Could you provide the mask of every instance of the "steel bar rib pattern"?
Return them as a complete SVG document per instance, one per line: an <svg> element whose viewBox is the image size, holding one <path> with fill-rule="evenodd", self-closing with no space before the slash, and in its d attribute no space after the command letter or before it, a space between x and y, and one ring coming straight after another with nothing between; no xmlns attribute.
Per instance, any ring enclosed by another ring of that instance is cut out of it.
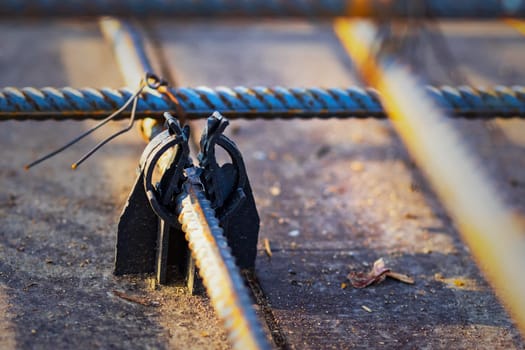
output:
<svg viewBox="0 0 525 350"><path fill-rule="evenodd" d="M232 256L225 237L209 201L198 185L188 183L185 187L187 193L185 197L180 198L179 209L179 218L200 274L206 287L216 313L224 326L230 342L235 349L265 349L269 348L267 341L253 309L243 280ZM111 18L105 18L100 21L100 27L106 38L112 45L120 68L126 82L130 86L144 77L145 73L152 72L152 67L138 29L127 22ZM163 129L163 123L147 118L142 120L141 129L145 138L150 140ZM150 94L156 94L156 90L150 90Z"/></svg>
<svg viewBox="0 0 525 350"><path fill-rule="evenodd" d="M244 350L249 349L269 349L268 343L252 307L248 293L230 250L229 246L209 201L205 197L200 185L187 183L185 187L187 194L179 199L179 220L202 279L215 310L219 318L222 322L228 335L229 340L234 349Z"/></svg>
<svg viewBox="0 0 525 350"><path fill-rule="evenodd" d="M188 119L206 118L216 110L230 119L243 118L264 118L271 119L284 118L369 118L386 118L379 93L372 89L350 88L309 88L259 87L249 88L240 86L235 88L221 87L213 89L207 87L187 88L171 88L172 93L179 99ZM41 89L31 88L20 89L9 87L0 90L0 121L11 119L19 120L72 119L102 119L124 104L134 91L128 88L118 89L95 89L91 88L77 89L69 87L58 89L49 87ZM525 116L525 87L521 86L506 87L500 86L490 90L473 88L467 86L455 87L426 87L434 103L452 116L470 118L486 118L499 117L508 118ZM173 104L160 93L151 90L142 94L137 106L138 118L159 117L166 111L177 114ZM125 112L120 118L126 118Z"/></svg>

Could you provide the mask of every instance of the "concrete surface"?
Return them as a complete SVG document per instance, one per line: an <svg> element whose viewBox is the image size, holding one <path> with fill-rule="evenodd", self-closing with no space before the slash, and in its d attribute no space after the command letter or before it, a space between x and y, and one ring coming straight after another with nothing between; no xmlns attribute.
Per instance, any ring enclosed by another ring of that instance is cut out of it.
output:
<svg viewBox="0 0 525 350"><path fill-rule="evenodd" d="M274 255L268 258L261 243L256 274L264 295L257 308L271 324L269 328L281 337L280 346L297 349L346 348L407 348L524 349L523 340L479 272L447 216L387 122L348 120L288 121L234 121L229 132L244 154L262 220L261 241L268 238ZM144 145L133 132L103 149L75 173L68 166L102 135L98 135L29 173L21 170L25 162L58 146L91 124L68 122L23 123L9 122L0 127L2 154L0 161L0 234L0 341L3 348L228 348L225 337L205 297L186 297L170 286L151 291L147 278L116 278L111 275L117 216L133 180L137 160ZM358 83L351 64L332 33L329 22L162 22L152 25L180 85L232 85L347 86ZM101 40L95 24L70 22L2 23L4 36L0 40L0 84L20 86L119 86L123 84L108 48ZM511 84L525 82L525 68L521 62L525 38L503 23L448 23L441 25L457 65L446 64L432 53L427 36L421 49L405 52L415 71L433 83ZM484 123L461 121L455 123L495 179L499 190L521 216L525 210L525 122L515 120ZM364 290L353 289L346 277L350 271L365 271L382 256L393 269L416 278L413 286L390 280ZM127 302L114 296L113 289L144 298L148 306ZM116 127L101 132L109 135Z"/></svg>

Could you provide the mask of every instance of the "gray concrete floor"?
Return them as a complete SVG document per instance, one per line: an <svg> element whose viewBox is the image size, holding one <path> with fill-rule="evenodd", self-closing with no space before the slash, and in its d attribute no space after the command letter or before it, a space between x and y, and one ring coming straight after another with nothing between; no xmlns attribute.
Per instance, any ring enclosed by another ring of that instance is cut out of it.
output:
<svg viewBox="0 0 525 350"><path fill-rule="evenodd" d="M269 239L274 257L266 257L261 243L256 274L271 310L265 312L276 321L272 328L282 334L289 348L409 348L524 349L523 340L476 267L454 227L387 122L368 120L233 121L229 133L244 154L262 221L260 240ZM75 173L68 168L90 145L103 138L100 134L28 173L22 170L23 163L55 148L89 126L90 122L5 122L0 129L1 156L0 161L0 311L0 343L3 348L228 348L227 342L205 296L187 297L170 286L151 291L145 278L117 278L111 276L117 217L132 183L138 159L145 144L133 132L106 147ZM358 84L353 67L331 31L330 23L266 21L248 22L201 21L174 23L163 21L152 26L180 86L219 85L347 86ZM103 42L95 24L71 22L3 22L0 43L0 86L123 86L109 47ZM416 72L433 84L517 84L525 82L523 60L525 38L503 23L442 23L453 60L452 64L436 56L428 36L418 48L402 53ZM518 120L485 122L460 120L454 123L494 178L498 188L519 215L525 214L525 123ZM415 286L390 281L364 290L353 290L345 276L351 271L364 270L381 256L396 270L415 277ZM114 297L113 289L161 303L158 307L138 305ZM100 133L109 134L119 126L113 126Z"/></svg>

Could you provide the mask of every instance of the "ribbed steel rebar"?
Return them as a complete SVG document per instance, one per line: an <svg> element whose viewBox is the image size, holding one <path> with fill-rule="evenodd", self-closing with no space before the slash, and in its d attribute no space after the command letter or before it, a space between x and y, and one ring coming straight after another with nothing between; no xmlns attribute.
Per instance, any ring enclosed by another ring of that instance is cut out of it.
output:
<svg viewBox="0 0 525 350"><path fill-rule="evenodd" d="M249 349L268 349L269 345L263 332L251 303L248 292L232 255L226 239L213 210L200 185L188 182L185 186L186 194L179 198L179 219L191 252L217 315L223 324L228 335L229 340L234 349L244 350Z"/></svg>
<svg viewBox="0 0 525 350"><path fill-rule="evenodd" d="M171 88L172 93L179 99L188 119L206 118L216 109L230 119L243 118L328 118L332 117L343 118L386 118L378 93L374 90L357 88L307 88L261 87L249 88L240 86L232 88L222 87L212 89L207 87L189 88ZM68 87L59 89L50 87L41 89L29 88L18 89L10 87L0 90L0 121L12 119L18 120L73 119L102 119L120 107L134 92L129 89L95 89L91 88L79 89ZM490 89L478 89L466 86L454 88L446 87L426 87L435 103L452 116L468 118L498 118L525 117L525 87L521 86L506 87L500 86ZM163 95L155 91L149 91L142 94L137 106L138 118L156 117L167 111L177 114L173 104ZM126 117L125 112L120 118Z"/></svg>
<svg viewBox="0 0 525 350"><path fill-rule="evenodd" d="M449 123L444 112L424 92L417 80L405 67L394 63L393 59L386 53L376 56L374 50L377 45L378 27L369 21L339 19L335 22L334 30L364 79L382 93L383 104L395 128L412 156L424 173L449 213L480 267L507 309L525 336L525 280L515 277L521 275L525 260L525 228L502 198L498 189L486 174L478 157L464 141L464 137Z"/></svg>
<svg viewBox="0 0 525 350"><path fill-rule="evenodd" d="M286 17L291 16L305 17L324 16L332 17L345 15L352 16L383 17L419 17L474 18L523 17L525 13L525 5L523 1L479 0L395 0L391 1L377 0L215 0L130 0L126 1L98 0L2 0L0 7L0 16L12 17L27 16L46 16L50 17L67 16L134 16L138 17L151 16L203 17L216 16L251 16L255 17L266 16Z"/></svg>
<svg viewBox="0 0 525 350"><path fill-rule="evenodd" d="M142 37L138 28L129 22L109 17L104 17L99 20L100 29L107 42L111 44L115 58L127 87L134 89L138 83L148 73L154 72L151 60L148 54L145 46L148 38ZM144 118L138 122L140 132L145 140L150 140L163 130L162 124L158 119Z"/></svg>

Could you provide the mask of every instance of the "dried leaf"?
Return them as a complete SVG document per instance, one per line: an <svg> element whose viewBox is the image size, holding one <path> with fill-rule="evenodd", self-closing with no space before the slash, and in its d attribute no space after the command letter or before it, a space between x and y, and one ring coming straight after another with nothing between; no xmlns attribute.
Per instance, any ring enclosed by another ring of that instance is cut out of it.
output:
<svg viewBox="0 0 525 350"><path fill-rule="evenodd" d="M415 283L414 279L404 274L402 274L390 271L386 273L386 276L397 280L404 283L409 284L413 284Z"/></svg>
<svg viewBox="0 0 525 350"><path fill-rule="evenodd" d="M377 284L382 282L386 277L392 278L404 283L411 284L415 283L413 279L406 275L391 271L390 268L386 268L383 258L379 258L381 259L376 260L371 271L367 273L359 272L351 272L347 277L351 282L352 286L356 288L364 288L369 286L373 284Z"/></svg>
<svg viewBox="0 0 525 350"><path fill-rule="evenodd" d="M352 272L348 275L348 278L351 282L353 287L358 288L364 288L372 284L382 282L385 278L385 274L391 270L385 267L384 261L381 257L380 259L376 260L371 271L367 273L357 272L358 273Z"/></svg>

